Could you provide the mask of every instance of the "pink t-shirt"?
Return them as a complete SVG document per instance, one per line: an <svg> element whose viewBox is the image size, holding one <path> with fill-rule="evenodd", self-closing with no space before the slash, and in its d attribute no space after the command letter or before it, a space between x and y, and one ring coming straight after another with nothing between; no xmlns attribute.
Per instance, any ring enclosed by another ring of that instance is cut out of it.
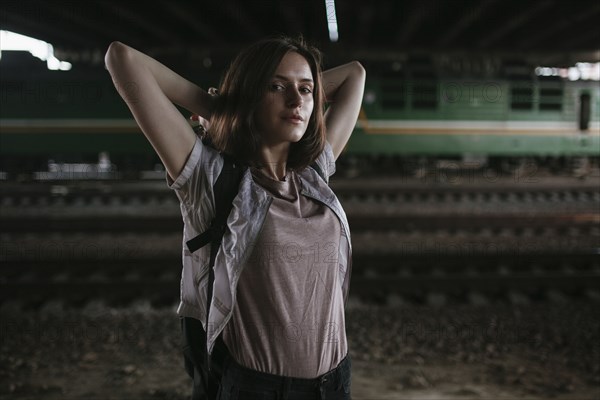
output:
<svg viewBox="0 0 600 400"><path fill-rule="evenodd" d="M237 287L237 298L232 317L223 332L223 339L234 359L245 367L267 373L300 378L314 378L336 367L348 352L345 324L343 293L339 282L338 253L341 225L335 214L325 205L301 194L301 183L293 171L288 171L285 181L272 180L257 170L252 170L254 181L267 190L274 198L251 256L244 268Z"/></svg>

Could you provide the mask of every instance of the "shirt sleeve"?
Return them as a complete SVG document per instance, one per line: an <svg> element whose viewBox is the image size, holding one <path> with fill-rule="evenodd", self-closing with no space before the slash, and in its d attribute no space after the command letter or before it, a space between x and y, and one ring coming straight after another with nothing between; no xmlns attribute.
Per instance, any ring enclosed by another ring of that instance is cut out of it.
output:
<svg viewBox="0 0 600 400"><path fill-rule="evenodd" d="M331 145L326 140L324 149L315 161L316 163L323 173L323 174L327 182L329 179L329 177L333 175L336 171L335 159Z"/></svg>
<svg viewBox="0 0 600 400"><path fill-rule="evenodd" d="M194 146L180 174L173 181L168 172L165 173L167 186L174 191L182 203L188 206L192 206L197 205L200 201L202 196L208 195L212 198L212 187L222 166L223 162L221 155L215 150L203 144L200 138L197 136Z"/></svg>

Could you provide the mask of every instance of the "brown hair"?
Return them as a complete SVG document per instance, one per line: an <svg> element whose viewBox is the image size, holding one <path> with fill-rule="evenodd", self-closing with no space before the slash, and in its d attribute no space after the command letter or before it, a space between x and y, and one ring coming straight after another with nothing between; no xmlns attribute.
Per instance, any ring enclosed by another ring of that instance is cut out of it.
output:
<svg viewBox="0 0 600 400"><path fill-rule="evenodd" d="M300 170L311 164L323 150L325 143L325 128L323 115L324 95L321 79L321 55L319 50L306 43L302 37L292 38L285 36L278 36L261 40L251 45L238 54L227 70L219 88L219 95L215 102L208 134L213 144L218 150L231 155L247 165L261 167L258 157L262 139L255 122L255 113L261 100L267 91L268 85L284 55L291 51L297 52L304 57L310 66L314 82L313 98L314 106L305 134L298 142L291 143L287 163L288 168Z"/></svg>

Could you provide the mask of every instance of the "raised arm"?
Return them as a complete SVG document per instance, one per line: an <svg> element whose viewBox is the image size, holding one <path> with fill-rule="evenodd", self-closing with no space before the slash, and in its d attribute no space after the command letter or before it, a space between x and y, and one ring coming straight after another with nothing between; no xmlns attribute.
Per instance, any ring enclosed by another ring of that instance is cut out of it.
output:
<svg viewBox="0 0 600 400"><path fill-rule="evenodd" d="M179 75L159 62L137 50L120 42L116 41L111 43L105 55L105 62L117 91L126 103L138 124L165 166L171 178L176 179L180 173L192 150L196 139L195 134L186 119L173 104L178 105L209 120L212 107L212 97L204 90Z"/></svg>
<svg viewBox="0 0 600 400"><path fill-rule="evenodd" d="M355 61L322 72L323 84L327 101L329 106L325 113L325 122L327 134L327 141L331 144L335 158L338 158L345 146L355 126L359 113L363 97L364 88L366 77L366 71L359 62Z"/></svg>

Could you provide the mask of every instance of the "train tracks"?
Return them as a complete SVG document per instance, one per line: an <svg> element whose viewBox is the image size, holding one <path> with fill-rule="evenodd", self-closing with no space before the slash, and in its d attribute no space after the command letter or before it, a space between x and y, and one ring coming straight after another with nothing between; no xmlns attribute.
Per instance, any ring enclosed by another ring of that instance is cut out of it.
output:
<svg viewBox="0 0 600 400"><path fill-rule="evenodd" d="M402 298L410 302L424 303L433 294L446 298L453 302L466 302L484 299L488 302L510 300L510 296L520 292L521 297L534 301L546 300L560 293L565 298L574 297L597 296L600 285L600 267L597 254L580 252L579 253L521 254L516 261L514 255L471 254L468 258L460 254L423 256L419 255L359 254L354 257L355 270L351 282L351 293L354 298L384 303L391 299ZM101 299L111 305L126 305L142 297L157 306L172 305L177 301L179 293L179 271L177 257L172 258L111 261L106 263L95 260L25 261L3 267L0 296L0 302L18 299L30 305L40 305L50 299L63 301L69 304L83 304L91 299Z"/></svg>
<svg viewBox="0 0 600 400"><path fill-rule="evenodd" d="M351 292L354 297L382 302L400 298L412 302L426 302L440 298L474 302L519 299L552 299L579 296L598 297L597 289L600 285L600 191L594 182L571 182L524 185L489 183L465 187L442 185L417 186L395 182L361 182L358 189L348 182L339 181L334 189L340 198L348 215L353 235L354 261ZM0 282L0 301L27 299L28 304L41 304L52 297L76 305L96 297L114 304L125 304L141 297L160 305L176 303L179 293L181 235L182 223L176 196L163 185L155 182L136 185L85 184L4 187L0 216L2 231L2 276Z"/></svg>
<svg viewBox="0 0 600 400"><path fill-rule="evenodd" d="M465 230L471 231L486 230L499 231L504 229L519 232L526 230L540 232L546 229L561 231L577 229L587 232L600 225L600 214L590 211L582 213L546 213L522 215L511 213L499 213L492 215L481 215L477 217L463 215L439 214L418 215L406 214L375 215L366 213L348 215L349 223L353 231L379 231L383 230L404 231L446 229L450 231ZM133 218L124 216L99 216L95 217L65 218L57 218L52 216L38 217L23 217L13 218L7 217L2 219L2 231L6 233L81 232L152 232L167 233L181 230L183 226L181 218L170 216L149 216L141 218L137 217Z"/></svg>
<svg viewBox="0 0 600 400"><path fill-rule="evenodd" d="M595 177L584 180L577 180L573 178L558 178L546 179L530 177L520 179L478 178L458 180L447 182L403 178L391 179L332 179L331 187L342 202L400 202L404 204L429 202L442 203L522 203L551 203L600 202L600 178ZM167 188L165 181L100 181L45 181L30 183L0 182L2 193L0 200L3 207L32 206L111 206L142 205L146 204L154 206L178 204L173 192Z"/></svg>

